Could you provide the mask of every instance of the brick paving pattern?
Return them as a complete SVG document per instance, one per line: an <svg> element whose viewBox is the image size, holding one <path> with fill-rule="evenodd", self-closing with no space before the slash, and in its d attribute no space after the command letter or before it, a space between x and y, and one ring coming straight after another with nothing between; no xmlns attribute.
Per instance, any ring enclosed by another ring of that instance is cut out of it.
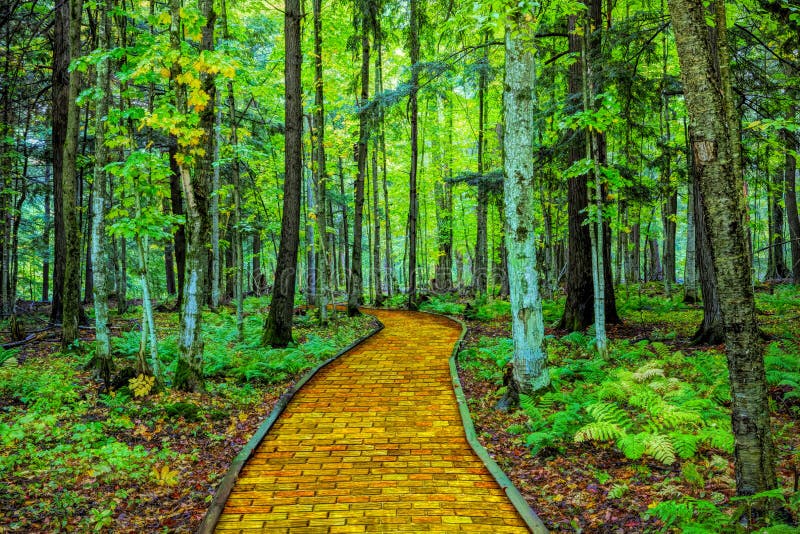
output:
<svg viewBox="0 0 800 534"><path fill-rule="evenodd" d="M385 325L385 329L323 369L299 391L242 470L217 525L216 532L491 532L529 532L516 510L466 441L451 381L448 360L460 332L460 326L445 318L411 312L371 310Z"/></svg>

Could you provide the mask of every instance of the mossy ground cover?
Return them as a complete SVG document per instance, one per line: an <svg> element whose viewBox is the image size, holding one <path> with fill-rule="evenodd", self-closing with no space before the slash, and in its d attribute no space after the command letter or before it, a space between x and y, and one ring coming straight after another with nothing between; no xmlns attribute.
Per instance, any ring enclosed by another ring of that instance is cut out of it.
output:
<svg viewBox="0 0 800 534"><path fill-rule="evenodd" d="M110 530L116 532L194 532L206 509L215 488L230 463L289 385L307 370L370 331L377 325L371 317L339 318L326 328L320 328L312 316L296 316L295 346L275 351L257 346L265 308L263 299L248 299L244 343L236 342L235 316L229 308L205 315L207 392L201 394L181 393L168 387L176 358L177 314L165 312L158 315L160 357L166 372L167 387L138 398L127 386L107 394L85 366L91 355L90 331L82 331L88 337L73 353L57 353L58 343L46 339L0 355L0 531L35 532ZM115 320L115 356L117 369L131 364L138 349L138 317L136 309Z"/></svg>
<svg viewBox="0 0 800 534"><path fill-rule="evenodd" d="M747 517L754 500L736 498L730 423L730 396L724 346L690 346L689 340L702 319L702 307L683 304L679 289L667 298L660 284L620 289L616 294L623 324L609 328L610 348L608 358L599 358L593 348L592 332L570 333L547 328L547 343L553 388L532 397L523 397L520 408L506 414L494 408L503 391L503 370L512 354L506 302L460 304L434 297L426 306L432 311L455 312L468 319L469 333L459 355L459 369L479 437L548 526L555 532L650 532L663 531L732 532L769 528L773 532L796 532L798 496L795 491L800 461L797 426L800 412L800 290L792 286L759 287L757 300L760 324L767 337L765 351L781 490L776 493L793 517L750 522L750 527L742 527L742 516ZM558 320L562 302L544 303L545 325L554 325Z"/></svg>

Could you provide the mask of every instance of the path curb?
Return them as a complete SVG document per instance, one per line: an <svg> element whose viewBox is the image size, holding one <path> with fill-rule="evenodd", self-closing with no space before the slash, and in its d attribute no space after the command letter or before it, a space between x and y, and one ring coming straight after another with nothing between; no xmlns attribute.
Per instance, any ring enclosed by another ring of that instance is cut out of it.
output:
<svg viewBox="0 0 800 534"><path fill-rule="evenodd" d="M385 328L383 324L377 317L372 316L378 323L378 328L358 339L327 360L319 364L308 372L297 382L288 388L277 401L268 418L261 423L253 436L233 460L228 470L217 487L211 502L205 515L197 530L197 534L212 534L218 522L227 500L244 465L250 458L298 391L322 369L379 332Z"/></svg>
<svg viewBox="0 0 800 534"><path fill-rule="evenodd" d="M527 526L535 534L547 534L549 531L535 512L528 504L518 489L494 460L478 439L463 390L459 376L456 362L458 353L467 333L468 327L463 321L455 317L426 311L419 311L427 314L446 318L455 322L461 326L462 331L453 349L449 362L451 378L467 440L470 446L486 467L495 480L500 486Z"/></svg>

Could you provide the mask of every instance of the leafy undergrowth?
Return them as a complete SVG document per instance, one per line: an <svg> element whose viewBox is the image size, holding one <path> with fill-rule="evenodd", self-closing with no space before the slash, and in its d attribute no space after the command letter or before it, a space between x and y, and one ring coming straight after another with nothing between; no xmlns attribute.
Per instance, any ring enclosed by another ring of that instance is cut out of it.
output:
<svg viewBox="0 0 800 534"><path fill-rule="evenodd" d="M762 330L772 336L765 353L775 435L778 474L782 490L752 499L735 498L728 378L723 347L690 347L687 340L702 312L681 303L678 297L669 300L632 292L618 304L626 324L610 329L610 356L601 360L594 351L590 335L548 330L547 343L553 388L539 395L521 398L521 407L510 414L494 409L503 391L503 370L512 354L508 317L499 316L487 321L469 320L470 331L459 357L460 373L479 438L552 531L623 532L684 531L701 532L746 531L736 526L758 498L778 497L793 514L796 522L800 499L792 491L800 461L800 439L796 429L800 415L800 333L796 319L800 306L796 289L783 288L757 295ZM796 527L772 526L768 532L796 532ZM545 306L545 321L554 324L555 320Z"/></svg>
<svg viewBox="0 0 800 534"><path fill-rule="evenodd" d="M55 351L59 344L45 341L25 346L20 351L0 351L0 531L36 532L108 530L116 532L191 532L195 531L222 476L235 456L270 411L279 397L302 373L375 328L372 317L338 318L328 329L315 326L312 317L296 316L295 338L299 345L281 350L267 350L256 346L264 308L262 302L252 299L245 321L245 343L236 343L235 317L228 310L206 315L206 356L207 390L204 394L180 393L169 388L137 398L127 385L107 395L101 392L99 383L84 369L91 343L84 343L76 353L62 354ZM160 358L166 370L174 369L177 314L158 314ZM138 348L138 327L121 317L116 323L131 331L114 339L116 366L130 365Z"/></svg>

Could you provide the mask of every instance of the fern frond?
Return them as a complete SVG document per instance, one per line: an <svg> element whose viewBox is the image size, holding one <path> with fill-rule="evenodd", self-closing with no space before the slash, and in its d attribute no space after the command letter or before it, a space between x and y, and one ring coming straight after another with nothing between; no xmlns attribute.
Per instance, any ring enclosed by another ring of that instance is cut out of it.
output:
<svg viewBox="0 0 800 534"><path fill-rule="evenodd" d="M672 443L668 436L661 434L652 434L647 441L645 452L660 462L666 465L670 465L675 462L675 451Z"/></svg>
<svg viewBox="0 0 800 534"><path fill-rule="evenodd" d="M624 435L624 431L618 425L604 421L595 421L584 426L575 433L574 440L577 443L588 441L608 441Z"/></svg>
<svg viewBox="0 0 800 534"><path fill-rule="evenodd" d="M666 395L667 393L674 392L680 390L682 386L682 382L676 378L672 377L665 380L653 381L648 384L651 389L660 395Z"/></svg>
<svg viewBox="0 0 800 534"><path fill-rule="evenodd" d="M631 406L643 409L654 416L660 415L663 411L666 405L662 397L652 390L648 388L643 388L629 398L628 402Z"/></svg>
<svg viewBox="0 0 800 534"><path fill-rule="evenodd" d="M666 360L671 356L671 351L669 347L662 342L657 341L650 344L651 347L655 353L658 358Z"/></svg>
<svg viewBox="0 0 800 534"><path fill-rule="evenodd" d="M554 441L554 437L552 433L548 432L534 432L526 436L526 443L531 450L532 455L536 454L544 448L550 446Z"/></svg>
<svg viewBox="0 0 800 534"><path fill-rule="evenodd" d="M536 400L532 397L524 394L520 394L519 397L520 406L524 411L528 417L535 421L542 419L542 415L540 410L536 407Z"/></svg>
<svg viewBox="0 0 800 534"><path fill-rule="evenodd" d="M610 499L618 499L625 495L629 490L629 486L626 484L614 484L606 496Z"/></svg>
<svg viewBox="0 0 800 534"><path fill-rule="evenodd" d="M525 425L519 424L512 424L505 430L514 436L523 434L526 430L526 429Z"/></svg>
<svg viewBox="0 0 800 534"><path fill-rule="evenodd" d="M634 380L639 383L643 383L653 379L657 377L665 377L665 373L663 369L657 368L650 368L645 366L632 375Z"/></svg>
<svg viewBox="0 0 800 534"><path fill-rule="evenodd" d="M725 429L718 427L709 427L700 433L700 438L710 446L728 452L733 452L734 444L734 438L732 433L729 429Z"/></svg>
<svg viewBox="0 0 800 534"><path fill-rule="evenodd" d="M595 421L611 423L621 428L627 428L632 425L632 421L629 415L614 403L595 403L586 407L586 411Z"/></svg>
<svg viewBox="0 0 800 534"><path fill-rule="evenodd" d="M646 447L645 437L650 434L644 433L639 433L637 434L630 434L622 436L617 442L617 446L626 457L633 460L639 459L645 453Z"/></svg>
<svg viewBox="0 0 800 534"><path fill-rule="evenodd" d="M698 436L693 434L687 434L678 432L674 432L669 434L671 440L675 451L680 458L687 459L692 457L696 454L698 442L702 439Z"/></svg>

